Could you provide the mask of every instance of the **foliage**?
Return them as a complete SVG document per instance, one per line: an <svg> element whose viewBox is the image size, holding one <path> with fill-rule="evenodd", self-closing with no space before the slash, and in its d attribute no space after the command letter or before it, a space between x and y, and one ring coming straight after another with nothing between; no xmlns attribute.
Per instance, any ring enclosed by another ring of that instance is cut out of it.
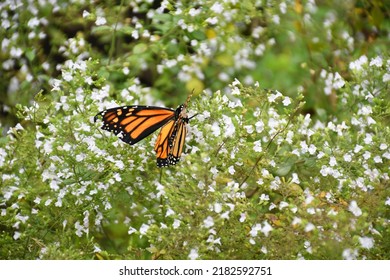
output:
<svg viewBox="0 0 390 280"><path fill-rule="evenodd" d="M380 1L349 1L342 3L306 1L200 1L178 1L132 1L94 6L94 1L47 1L39 1L28 6L22 1L6 1L0 5L2 24L1 82L3 111L19 123L11 126L2 124L4 135L0 140L0 258L5 259L314 259L389 259L390 234L389 229L390 194L389 187L390 132L389 101L390 59L386 50L389 27L387 7ZM190 121L185 154L178 165L164 169L156 168L153 150L155 135L132 146L126 145L94 123L93 116L102 109L125 104L148 104L177 106L193 89L196 93L189 103L190 115L199 114ZM164 102L154 101L159 96Z"/></svg>

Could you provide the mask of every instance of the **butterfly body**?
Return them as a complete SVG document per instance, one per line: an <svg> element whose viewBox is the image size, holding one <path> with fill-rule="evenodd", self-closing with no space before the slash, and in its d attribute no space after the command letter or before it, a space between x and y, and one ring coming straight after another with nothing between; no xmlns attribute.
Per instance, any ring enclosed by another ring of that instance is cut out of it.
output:
<svg viewBox="0 0 390 280"><path fill-rule="evenodd" d="M179 106L176 110L168 108L153 106L135 105L111 108L103 111L99 113L94 117L94 121L101 117L103 121L102 129L112 132L117 136L119 133L119 138L126 143L133 145L148 136L161 127L161 129L156 141L154 149L157 156L157 166L162 167L174 165L179 161L182 153L187 132L187 126L189 119L186 113L186 103Z"/></svg>

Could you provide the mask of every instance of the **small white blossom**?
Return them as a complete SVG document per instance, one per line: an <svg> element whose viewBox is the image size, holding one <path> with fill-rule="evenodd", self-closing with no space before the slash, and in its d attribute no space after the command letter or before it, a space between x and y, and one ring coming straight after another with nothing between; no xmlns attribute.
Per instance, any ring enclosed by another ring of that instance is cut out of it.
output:
<svg viewBox="0 0 390 280"><path fill-rule="evenodd" d="M165 218L166 217L170 216L176 213L170 208L168 208L166 212Z"/></svg>
<svg viewBox="0 0 390 280"><path fill-rule="evenodd" d="M287 106L291 104L291 99L289 97L285 97L283 101L282 102L284 106Z"/></svg>
<svg viewBox="0 0 390 280"><path fill-rule="evenodd" d="M176 219L175 219L172 226L175 230L176 229L180 226L181 222L180 220Z"/></svg>
<svg viewBox="0 0 390 280"><path fill-rule="evenodd" d="M130 235L134 233L134 232L138 232L137 231L135 228L131 227L130 227L128 231L129 236Z"/></svg>
<svg viewBox="0 0 390 280"><path fill-rule="evenodd" d="M301 224L300 223L302 222L301 218L295 217L294 218L292 222L293 227L295 225Z"/></svg>
<svg viewBox="0 0 390 280"><path fill-rule="evenodd" d="M254 142L254 145L253 150L256 152L262 152L261 140L258 140Z"/></svg>
<svg viewBox="0 0 390 280"><path fill-rule="evenodd" d="M357 249L351 250L353 249L345 249L342 254L343 258L347 260L353 260L357 259L358 254L358 250Z"/></svg>
<svg viewBox="0 0 390 280"><path fill-rule="evenodd" d="M362 211L358 206L356 201L351 201L350 205L349 206L348 210L353 213L353 215L357 216L357 217L362 215Z"/></svg>
<svg viewBox="0 0 390 280"><path fill-rule="evenodd" d="M220 203L215 203L214 206L214 210L216 213L220 213L222 210L222 204Z"/></svg>
<svg viewBox="0 0 390 280"><path fill-rule="evenodd" d="M332 167L338 164L337 163L337 162L335 157L333 156L331 156L329 161L329 165Z"/></svg>
<svg viewBox="0 0 390 280"><path fill-rule="evenodd" d="M218 2L217 2L213 4L210 9L215 13L219 14L222 13L223 9L223 6Z"/></svg>
<svg viewBox="0 0 390 280"><path fill-rule="evenodd" d="M353 161L352 160L352 157L350 153L348 153L343 156L344 161L349 162Z"/></svg>
<svg viewBox="0 0 390 280"><path fill-rule="evenodd" d="M271 225L266 221L264 223L263 221L263 226L261 230L262 233L266 236L268 236L270 231L274 230L273 229Z"/></svg>
<svg viewBox="0 0 390 280"><path fill-rule="evenodd" d="M248 134L252 134L254 131L254 129L252 125L246 125L248 126L244 126L244 127L246 130Z"/></svg>
<svg viewBox="0 0 390 280"><path fill-rule="evenodd" d="M388 145L384 143L381 143L379 147L380 150L384 150L388 148Z"/></svg>
<svg viewBox="0 0 390 280"><path fill-rule="evenodd" d="M101 16L98 16L95 22L95 24L99 26L102 25L106 24L106 22L107 22L105 18Z"/></svg>
<svg viewBox="0 0 390 280"><path fill-rule="evenodd" d="M264 129L264 125L263 121L259 120L261 121L259 121L255 123L256 131L256 132L261 133Z"/></svg>
<svg viewBox="0 0 390 280"><path fill-rule="evenodd" d="M315 227L312 223L308 223L305 227L305 232L309 232L315 229Z"/></svg>
<svg viewBox="0 0 390 280"><path fill-rule="evenodd" d="M206 21L208 23L211 25L214 25L218 23L218 19L215 17L210 17L212 18L207 18Z"/></svg>
<svg viewBox="0 0 390 280"><path fill-rule="evenodd" d="M209 228L213 226L214 225L214 221L212 217L210 216L209 216L203 221L204 227Z"/></svg>
<svg viewBox="0 0 390 280"><path fill-rule="evenodd" d="M375 163L383 163L382 158L379 156L375 156L373 159Z"/></svg>
<svg viewBox="0 0 390 280"><path fill-rule="evenodd" d="M380 56L376 56L378 57L371 59L369 66L371 66L382 67L383 63L382 58Z"/></svg>
<svg viewBox="0 0 390 280"><path fill-rule="evenodd" d="M20 238L21 234L20 232L16 231L15 231L13 236L14 240L16 240Z"/></svg>
<svg viewBox="0 0 390 280"><path fill-rule="evenodd" d="M349 64L349 68L352 70L360 71L362 70L362 66L368 63L368 60L366 56L364 55L362 56L358 59L359 60L354 61Z"/></svg>
<svg viewBox="0 0 390 280"><path fill-rule="evenodd" d="M141 235L145 235L150 227L150 226L146 224L142 224L139 230L139 231Z"/></svg>
<svg viewBox="0 0 390 280"><path fill-rule="evenodd" d="M195 259L199 258L198 250L196 247L195 249L191 249L190 254L189 252L188 258L191 260L197 260Z"/></svg>
<svg viewBox="0 0 390 280"><path fill-rule="evenodd" d="M362 247L366 249L371 249L374 245L374 239L369 237L359 237L359 241Z"/></svg>
<svg viewBox="0 0 390 280"><path fill-rule="evenodd" d="M90 16L90 13L86 10L84 10L82 16L84 18L86 18Z"/></svg>
<svg viewBox="0 0 390 280"><path fill-rule="evenodd" d="M278 97L280 97L283 95L278 91L276 91L276 94L271 94L268 96L268 100L270 103L274 103Z"/></svg>

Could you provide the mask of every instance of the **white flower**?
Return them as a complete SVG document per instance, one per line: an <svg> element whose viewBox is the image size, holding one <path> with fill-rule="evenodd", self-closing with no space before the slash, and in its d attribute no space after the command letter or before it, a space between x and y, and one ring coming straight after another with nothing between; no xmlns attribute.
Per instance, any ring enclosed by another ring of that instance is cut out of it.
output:
<svg viewBox="0 0 390 280"><path fill-rule="evenodd" d="M294 218L292 222L292 224L293 226L301 223L302 222L301 218L295 217Z"/></svg>
<svg viewBox="0 0 390 280"><path fill-rule="evenodd" d="M312 223L308 223L305 227L305 232L309 232L315 229L315 227Z"/></svg>
<svg viewBox="0 0 390 280"><path fill-rule="evenodd" d="M325 157L325 153L322 152L322 151L320 151L317 156L318 159L321 159L324 155Z"/></svg>
<svg viewBox="0 0 390 280"><path fill-rule="evenodd" d="M21 233L17 231L16 230L13 236L14 240L20 239L19 238L21 235Z"/></svg>
<svg viewBox="0 0 390 280"><path fill-rule="evenodd" d="M280 19L279 15L274 15L272 16L272 20L275 24L279 24L280 23Z"/></svg>
<svg viewBox="0 0 390 280"><path fill-rule="evenodd" d="M299 181L298 174L297 173L293 173L292 176L291 182L296 184L300 184L300 179Z"/></svg>
<svg viewBox="0 0 390 280"><path fill-rule="evenodd" d="M84 18L85 18L89 17L90 13L86 10L84 10L82 16Z"/></svg>
<svg viewBox="0 0 390 280"><path fill-rule="evenodd" d="M225 115L222 115L222 119L225 127L225 131L224 136L226 137L230 137L234 135L235 131L235 127L233 123L231 118Z"/></svg>
<svg viewBox="0 0 390 280"><path fill-rule="evenodd" d="M359 237L359 241L362 247L366 249L371 249L374 245L374 239L369 237Z"/></svg>
<svg viewBox="0 0 390 280"><path fill-rule="evenodd" d="M359 153L363 148L363 146L357 144L354 149L354 153Z"/></svg>
<svg viewBox="0 0 390 280"><path fill-rule="evenodd" d="M208 216L203 222L204 226L207 228L209 228L213 226L214 225L214 221L212 217L210 216Z"/></svg>
<svg viewBox="0 0 390 280"><path fill-rule="evenodd" d="M335 157L333 156L331 156L329 161L329 165L332 167L338 164L337 163L337 162Z"/></svg>
<svg viewBox="0 0 390 280"><path fill-rule="evenodd" d="M135 228L131 227L130 227L128 231L129 236L130 235L134 233L134 232L138 232L137 231Z"/></svg>
<svg viewBox="0 0 390 280"><path fill-rule="evenodd" d="M388 145L384 143L381 143L379 147L380 150L384 150L387 149Z"/></svg>
<svg viewBox="0 0 390 280"><path fill-rule="evenodd" d="M210 9L215 13L220 14L223 10L223 6L218 2L217 2L213 4Z"/></svg>
<svg viewBox="0 0 390 280"><path fill-rule="evenodd" d="M263 195L262 193L259 199L262 201L269 201L269 195L267 195L263 193Z"/></svg>
<svg viewBox="0 0 390 280"><path fill-rule="evenodd" d="M345 84L345 82L338 72L336 72L333 80L333 87L334 89L338 89L342 88Z"/></svg>
<svg viewBox="0 0 390 280"><path fill-rule="evenodd" d="M250 232L250 235L253 237L257 236L259 230L260 231L262 228L261 224L255 224L252 228Z"/></svg>
<svg viewBox="0 0 390 280"><path fill-rule="evenodd" d="M285 2L281 2L279 5L279 8L282 14L285 14L287 10L287 6Z"/></svg>
<svg viewBox="0 0 390 280"><path fill-rule="evenodd" d="M150 227L150 226L146 224L142 224L139 230L139 231L141 235L145 235Z"/></svg>
<svg viewBox="0 0 390 280"><path fill-rule="evenodd" d="M315 153L317 149L315 145L311 144L308 148L308 151L310 155L316 154Z"/></svg>
<svg viewBox="0 0 390 280"><path fill-rule="evenodd" d="M343 258L347 260L353 260L357 258L358 254L358 250L357 249L351 250L353 249L345 249L342 254Z"/></svg>
<svg viewBox="0 0 390 280"><path fill-rule="evenodd" d="M283 201L281 201L279 205L279 209L281 210L289 205L287 202Z"/></svg>
<svg viewBox="0 0 390 280"><path fill-rule="evenodd" d="M173 223L173 228L176 229L180 226L181 221L177 219L175 219Z"/></svg>
<svg viewBox="0 0 390 280"><path fill-rule="evenodd" d="M241 223L245 221L246 219L246 213L241 213L240 215L240 219L239 220Z"/></svg>
<svg viewBox="0 0 390 280"><path fill-rule="evenodd" d="M358 71L362 70L362 66L366 64L367 64L368 60L366 56L364 55L362 56L358 59L359 60L354 61L349 64L349 68L352 70L356 70Z"/></svg>
<svg viewBox="0 0 390 280"><path fill-rule="evenodd" d="M95 22L95 24L99 26L102 25L106 24L106 22L107 22L105 18L101 16L98 16Z"/></svg>
<svg viewBox="0 0 390 280"><path fill-rule="evenodd" d="M345 154L343 157L344 161L349 162L351 162L352 158L351 154L349 153Z"/></svg>
<svg viewBox="0 0 390 280"><path fill-rule="evenodd" d="M202 9L198 9L192 8L189 10L189 16L190 14L193 18L194 17L200 14L201 10Z"/></svg>
<svg viewBox="0 0 390 280"><path fill-rule="evenodd" d="M216 213L220 213L222 210L222 204L220 203L215 203L214 206L214 210Z"/></svg>
<svg viewBox="0 0 390 280"><path fill-rule="evenodd" d="M382 67L383 63L382 58L380 56L376 56L378 57L371 59L369 66L371 66Z"/></svg>
<svg viewBox="0 0 390 280"><path fill-rule="evenodd" d="M262 152L261 140L258 140L254 142L254 145L253 150L256 152Z"/></svg>
<svg viewBox="0 0 390 280"><path fill-rule="evenodd" d="M234 95L240 95L241 93L239 88L238 87L234 87L232 90L231 94Z"/></svg>
<svg viewBox="0 0 390 280"><path fill-rule="evenodd" d="M170 208L168 208L166 212L165 218L166 217L170 216L176 213Z"/></svg>
<svg viewBox="0 0 390 280"><path fill-rule="evenodd" d="M215 17L210 17L212 18L207 18L206 21L208 23L211 25L214 25L218 23L218 19Z"/></svg>
<svg viewBox="0 0 390 280"><path fill-rule="evenodd" d="M214 122L211 128L212 134L217 137L221 134L219 133L221 133L219 124L216 122Z"/></svg>
<svg viewBox="0 0 390 280"><path fill-rule="evenodd" d="M282 102L284 106L287 106L291 104L291 99L290 98L286 96Z"/></svg>
<svg viewBox="0 0 390 280"><path fill-rule="evenodd" d="M256 132L261 133L264 129L264 125L263 121L259 120L261 121L259 121L255 123L256 131Z"/></svg>
<svg viewBox="0 0 390 280"><path fill-rule="evenodd" d="M231 175L235 174L235 171L234 166L230 166L228 169L228 171Z"/></svg>
<svg viewBox="0 0 390 280"><path fill-rule="evenodd" d="M261 230L262 233L266 236L268 236L270 231L274 230L273 229L271 225L266 221L264 223L263 221L263 226Z"/></svg>
<svg viewBox="0 0 390 280"><path fill-rule="evenodd" d="M198 250L197 248L193 248L195 249L191 249L190 254L189 252L188 258L191 260L195 260L199 257Z"/></svg>
<svg viewBox="0 0 390 280"><path fill-rule="evenodd" d="M274 103L277 98L282 96L282 94L278 91L276 91L276 94L271 94L268 96L268 100L270 103Z"/></svg>
<svg viewBox="0 0 390 280"><path fill-rule="evenodd" d="M28 21L27 26L32 29L38 26L40 22L38 18L34 17L32 18Z"/></svg>
<svg viewBox="0 0 390 280"><path fill-rule="evenodd" d="M375 156L373 159L375 163L383 163L382 158L379 156Z"/></svg>
<svg viewBox="0 0 390 280"><path fill-rule="evenodd" d="M358 206L356 201L351 201L350 205L349 206L348 210L353 213L353 215L357 216L357 217L362 215L362 211L361 210Z"/></svg>
<svg viewBox="0 0 390 280"><path fill-rule="evenodd" d="M385 83L390 81L390 73L385 73L382 78L382 81Z"/></svg>
<svg viewBox="0 0 390 280"><path fill-rule="evenodd" d="M364 143L368 145L372 143L373 139L372 140L372 135L369 133L367 133L365 139L364 138Z"/></svg>
<svg viewBox="0 0 390 280"><path fill-rule="evenodd" d="M254 130L253 126L252 125L248 125L243 127L246 129L247 133L252 134Z"/></svg>

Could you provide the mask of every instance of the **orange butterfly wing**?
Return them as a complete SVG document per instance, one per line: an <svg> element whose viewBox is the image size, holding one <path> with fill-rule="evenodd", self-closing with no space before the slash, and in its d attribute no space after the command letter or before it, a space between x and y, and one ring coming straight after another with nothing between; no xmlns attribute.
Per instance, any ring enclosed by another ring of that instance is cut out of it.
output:
<svg viewBox="0 0 390 280"><path fill-rule="evenodd" d="M157 157L157 166L162 167L176 164L179 162L183 149L187 132L187 124L189 120L185 112L181 111L177 120L172 120L162 127L155 144L155 150Z"/></svg>
<svg viewBox="0 0 390 280"><path fill-rule="evenodd" d="M161 107L151 106L139 106L130 106L118 107L105 110L97 114L94 119L95 123L99 116L101 116L103 121L102 129L112 132L116 135L120 134L120 139L128 144L133 145L146 137L170 121L175 119L175 110Z"/></svg>

